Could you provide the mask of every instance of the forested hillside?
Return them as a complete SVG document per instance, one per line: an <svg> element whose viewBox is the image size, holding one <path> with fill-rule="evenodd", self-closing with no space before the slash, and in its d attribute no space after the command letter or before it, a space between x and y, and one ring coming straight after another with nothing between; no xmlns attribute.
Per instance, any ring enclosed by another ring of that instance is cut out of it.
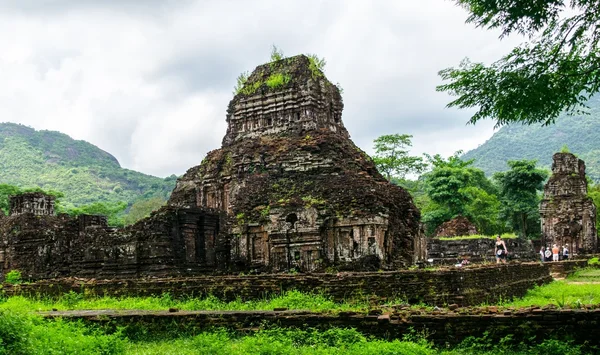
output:
<svg viewBox="0 0 600 355"><path fill-rule="evenodd" d="M596 181L600 181L600 96L596 96L588 103L590 115L567 116L563 115L556 120L556 124L544 127L537 125L526 126L522 125L514 125L504 126L487 141L477 148L464 154L463 160L475 159L474 166L483 170L488 176L494 173L507 170L507 160L536 159L541 166L549 169L552 162L552 155L566 145L568 149L586 162L588 176Z"/></svg>
<svg viewBox="0 0 600 355"><path fill-rule="evenodd" d="M45 190L55 190L63 193L62 204L66 207L80 206L98 202L112 204L124 202L130 205L139 200L154 198L167 199L175 184L176 176L172 176L164 179L122 168L116 158L88 142L75 140L60 132L42 130L38 131L26 126L12 123L0 123L0 183L14 185L24 188L31 187L39 187Z"/></svg>

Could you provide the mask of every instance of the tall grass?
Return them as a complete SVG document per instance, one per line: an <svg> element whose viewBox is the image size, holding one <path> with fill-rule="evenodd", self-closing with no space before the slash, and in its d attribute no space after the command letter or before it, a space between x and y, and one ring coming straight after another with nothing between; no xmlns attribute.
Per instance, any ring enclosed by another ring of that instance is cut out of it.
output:
<svg viewBox="0 0 600 355"><path fill-rule="evenodd" d="M215 297L175 299L168 294L157 297L116 297L86 298L81 294L71 292L56 299L52 299L44 297L30 298L19 296L0 298L0 309L27 311L72 310L123 309L152 310L165 310L171 308L177 308L181 310L212 310L216 311L235 310L272 310L276 308L286 308L292 310L309 310L315 312L365 311L370 307L367 299L363 298L352 299L345 302L335 302L328 296L320 294L303 293L299 291L292 290L275 297L258 300L243 301L239 299L229 302L222 301Z"/></svg>
<svg viewBox="0 0 600 355"><path fill-rule="evenodd" d="M124 354L126 341L117 333L108 335L76 322L69 322L58 319L54 321L44 321L41 317L5 310L0 312L0 354L14 355L37 354Z"/></svg>
<svg viewBox="0 0 600 355"><path fill-rule="evenodd" d="M498 343L486 337L468 339L458 346L444 349L436 348L423 337L410 335L402 340L389 341L367 337L353 329L332 328L327 330L303 329L264 329L248 335L218 329L191 336L183 336L173 339L155 338L151 341L132 341L126 338L119 332L108 334L79 322L69 322L58 319L49 321L35 315L4 310L0 312L0 354L22 355L29 354L98 354L109 355L132 354L224 354L228 355L277 354L410 354L418 355L441 354L451 355L468 354L538 354L542 355L562 354L580 354L584 353L580 346L568 342L549 339L537 344L515 344L509 336Z"/></svg>
<svg viewBox="0 0 600 355"><path fill-rule="evenodd" d="M322 331L313 330L283 329L262 330L250 336L239 336L222 330L200 334L194 337L178 339L171 341L162 341L138 343L128 343L127 354L151 355L166 354L218 354L239 355L262 354L290 354L294 355L315 354L329 355L338 354L360 355L367 354L401 354L424 355L442 354L447 355L488 355L501 354L506 355L519 354L542 355L577 355L586 353L581 347L568 341L559 341L551 339L529 344L517 343L509 336L499 341L493 341L486 336L479 338L470 337L459 345L449 349L436 348L423 338L409 336L402 340L387 341L369 338L352 329L335 328Z"/></svg>

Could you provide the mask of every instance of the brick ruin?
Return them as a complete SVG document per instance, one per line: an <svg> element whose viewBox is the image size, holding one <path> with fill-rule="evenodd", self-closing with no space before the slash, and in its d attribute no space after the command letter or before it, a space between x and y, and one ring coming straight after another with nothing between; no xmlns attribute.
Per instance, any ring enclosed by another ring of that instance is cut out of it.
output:
<svg viewBox="0 0 600 355"><path fill-rule="evenodd" d="M436 228L435 235L437 237L449 237L464 236L473 235L477 234L477 227L464 216L458 216L443 223Z"/></svg>
<svg viewBox="0 0 600 355"><path fill-rule="evenodd" d="M461 238L440 240L439 238L432 238L427 240L427 258L430 260L429 265L453 265L461 262L466 259L471 263L495 262L496 260L494 251L496 239L492 238L465 239ZM531 240L527 240L519 238L506 238L504 240L509 251L508 260L531 261L535 261L539 260L539 255Z"/></svg>
<svg viewBox="0 0 600 355"><path fill-rule="evenodd" d="M109 228L104 217L55 215L53 198L39 193L28 193L11 198L11 214L0 219L0 273L18 268L29 280L71 276L94 278L128 278L146 276L170 276L247 271L314 271L332 267L340 269L371 270L403 267L414 263L415 255L424 255L424 238L419 229L420 214L407 191L388 182L377 170L372 160L351 141L341 119L343 104L339 90L303 55L258 66L230 103L227 112L227 129L222 148L210 152L200 165L192 168L179 180L167 205L134 225L121 229ZM285 80L274 86L271 79L277 76Z"/></svg>
<svg viewBox="0 0 600 355"><path fill-rule="evenodd" d="M562 246L567 245L572 253L593 253L597 251L596 208L592 200L587 195L587 184L584 161L569 153L557 153L553 155L552 175L544 188L544 195L540 207L542 230L542 245L551 246L555 244Z"/></svg>
<svg viewBox="0 0 600 355"><path fill-rule="evenodd" d="M120 278L147 276L160 276L198 274L225 269L227 264L227 247L218 243L220 226L225 224L225 217L217 212L199 208L180 209L165 207L153 213L151 217L123 229L109 228L105 216L85 215L74 217L65 214L55 215L52 197L37 193L26 193L11 198L11 214L0 219L0 273L18 269L28 279L58 278L66 276ZM202 244L196 242L202 240Z"/></svg>
<svg viewBox="0 0 600 355"><path fill-rule="evenodd" d="M40 192L33 192L14 196L10 200L10 208L9 215L12 216L21 215L27 213L31 213L36 216L50 216L54 215L54 197Z"/></svg>
<svg viewBox="0 0 600 355"><path fill-rule="evenodd" d="M201 165L191 168L178 182L169 202L169 206L214 208L236 218L230 228L232 261L244 267L253 269L314 271L329 266L356 269L374 269L407 266L414 262L416 240L419 236L419 213L407 191L387 182L377 170L372 160L351 141L342 121L343 102L339 91L319 70L312 67L309 57L301 55L258 66L250 76L239 94L235 95L227 110L228 127L221 149L210 152ZM282 85L275 88L268 86L269 79L279 75L286 79Z"/></svg>

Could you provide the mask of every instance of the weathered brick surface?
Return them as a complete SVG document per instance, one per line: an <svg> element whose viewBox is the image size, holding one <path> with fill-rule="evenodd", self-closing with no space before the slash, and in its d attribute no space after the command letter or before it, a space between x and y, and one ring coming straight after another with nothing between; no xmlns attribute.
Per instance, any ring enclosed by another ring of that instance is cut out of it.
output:
<svg viewBox="0 0 600 355"><path fill-rule="evenodd" d="M569 153L557 153L553 155L552 175L544 187L544 196L540 206L540 210L542 226L542 244L550 248L554 244L560 247L567 246L572 254L595 253L598 247L596 224L596 207L591 198L587 196L587 184L584 161Z"/></svg>
<svg viewBox="0 0 600 355"><path fill-rule="evenodd" d="M466 258L471 262L495 262L495 256L494 252L495 244L495 240L490 238L468 239L441 240L437 238L431 238L427 240L427 259L433 259L433 265L444 264L454 264L459 263ZM509 252L508 256L508 260L532 261L537 261L539 257L535 250L531 240L515 239L504 239Z"/></svg>
<svg viewBox="0 0 600 355"><path fill-rule="evenodd" d="M169 201L169 205L181 207L190 206L209 207L224 211L237 218L230 230L233 262L247 269L273 272L293 269L304 272L324 271L328 266L361 271L406 267L413 264L418 251L420 213L413 203L411 196L402 188L390 183L378 172L372 159L352 142L342 120L343 101L338 88L321 73L311 70L311 60L303 54L259 66L252 72L242 90L231 100L227 112L228 129L221 148L210 152L200 165L190 169L179 179ZM287 83L275 87L265 84L275 74L290 78Z"/></svg>
<svg viewBox="0 0 600 355"><path fill-rule="evenodd" d="M471 305L524 295L528 289L551 281L548 265L537 263L494 265L461 269L454 268L437 270L412 270L389 272L326 274L272 274L249 276L213 276L182 278L162 278L115 280L53 279L18 286L4 285L4 292L9 295L20 294L33 295L42 294L54 296L71 291L100 296L104 295L119 296L129 295L142 296L158 295L167 292L176 297L213 295L226 300L240 298L244 300L259 299L288 290L299 290L305 292L322 292L339 301L358 296L373 296L374 300L400 299L413 303Z"/></svg>
<svg viewBox="0 0 600 355"><path fill-rule="evenodd" d="M192 275L220 272L231 268L230 258L229 237L223 234L222 226L226 224L225 214L205 208L185 208L163 207L144 220L123 229L115 229L107 226L105 216L81 215L75 218L65 215L53 216L54 210L51 214L37 215L31 209L19 208L19 213L0 219L0 276L11 270L19 270L27 281L60 277L115 278Z"/></svg>

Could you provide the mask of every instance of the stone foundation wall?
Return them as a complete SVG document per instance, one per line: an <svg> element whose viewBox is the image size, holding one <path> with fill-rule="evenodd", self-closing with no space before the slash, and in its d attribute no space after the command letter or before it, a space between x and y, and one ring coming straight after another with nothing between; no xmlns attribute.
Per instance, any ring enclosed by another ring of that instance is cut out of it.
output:
<svg viewBox="0 0 600 355"><path fill-rule="evenodd" d="M373 310L366 314L359 314L352 312L341 312L336 314L313 313L305 311L208 311L182 312L122 311L91 311L49 312L44 315L48 318L60 317L73 320L80 320L114 329L121 326L126 336L136 339L136 331L143 329L144 336L163 333L188 333L193 334L216 327L224 327L235 330L247 331L275 325L281 327L292 327L304 329L308 327L323 329L332 327L353 328L367 335L389 339L399 339L413 331L422 332L437 345L457 344L469 336L481 337L486 331L490 340L497 341L510 334L515 341L539 342L551 338L572 338L577 344L586 342L590 345L600 345L600 309L589 306L582 309L564 309L531 307L518 309L499 309L495 307L470 308L430 312L420 309L398 309L390 313L382 314L381 310Z"/></svg>
<svg viewBox="0 0 600 355"><path fill-rule="evenodd" d="M539 263L523 263L519 264L494 265L460 269L456 268L436 270L412 270L388 272L325 274L272 274L249 276L215 276L180 278L167 278L112 280L59 279L39 281L34 283L15 286L5 284L3 290L8 295L36 295L40 294L55 296L71 291L100 296L143 296L160 295L168 291L173 297L191 296L199 297L210 294L226 300L240 298L244 300L257 299L295 289L305 292L322 292L339 301L354 297L372 296L374 301L394 300L405 301L414 304L422 302L433 305L456 304L463 306L495 302L501 299L523 296L529 288L552 281L548 265Z"/></svg>
<svg viewBox="0 0 600 355"><path fill-rule="evenodd" d="M486 238L476 239L441 240L436 238L427 239L427 259L433 259L433 265L452 265L460 262L464 259L468 259L471 263L476 262L495 262L494 248L495 240ZM535 250L531 241L519 239L504 239L506 245L509 252L507 260L533 261L537 261L539 257Z"/></svg>

